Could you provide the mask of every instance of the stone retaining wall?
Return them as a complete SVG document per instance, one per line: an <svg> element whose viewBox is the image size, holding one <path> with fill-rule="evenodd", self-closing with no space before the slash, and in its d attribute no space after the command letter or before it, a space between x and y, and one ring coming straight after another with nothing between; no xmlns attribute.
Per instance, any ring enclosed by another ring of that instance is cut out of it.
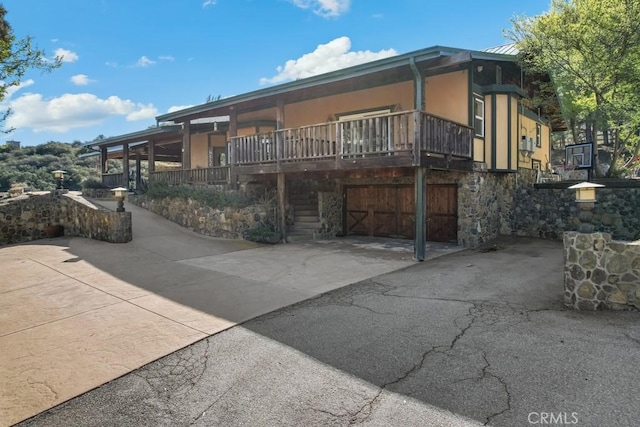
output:
<svg viewBox="0 0 640 427"><path fill-rule="evenodd" d="M579 223L578 212L575 200L575 191L566 189L526 188L521 188L516 193L513 204L513 214L511 224L514 235L544 238L560 240L564 231L576 231ZM614 239L634 241L640 238L640 188L597 188L597 202L594 209L593 222L596 231L610 233Z"/></svg>
<svg viewBox="0 0 640 427"><path fill-rule="evenodd" d="M596 233L586 234L575 232L566 232L564 236L564 259L565 263L564 296L565 305L579 310L621 309L640 309L640 241L631 242L613 241L609 233Z"/></svg>
<svg viewBox="0 0 640 427"><path fill-rule="evenodd" d="M277 222L275 208L267 206L251 206L243 208L235 208L229 207L218 209L205 206L194 200L187 200L176 198L153 199L143 195L133 195L129 194L128 202L162 216L184 227L201 234L216 237L235 239L243 239L246 231L259 225L263 225L274 228Z"/></svg>
<svg viewBox="0 0 640 427"><path fill-rule="evenodd" d="M118 213L94 205L78 195L71 193L54 192L27 194L0 204L0 244L8 244L19 243L51 237L48 226L61 226L65 236L74 237L82 237L115 243L124 243L132 240L131 212Z"/></svg>

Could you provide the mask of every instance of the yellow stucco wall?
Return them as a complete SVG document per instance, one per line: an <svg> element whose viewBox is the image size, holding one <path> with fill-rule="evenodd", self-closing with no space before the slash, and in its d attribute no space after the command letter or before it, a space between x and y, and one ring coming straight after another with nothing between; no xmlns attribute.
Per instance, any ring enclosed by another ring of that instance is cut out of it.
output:
<svg viewBox="0 0 640 427"><path fill-rule="evenodd" d="M517 168L519 154L518 153L518 139L519 135L518 126L518 112L519 100L517 96L511 96L510 100L510 104L511 114L510 113L511 123L510 133L511 139L511 157L509 166L511 170L516 170Z"/></svg>
<svg viewBox="0 0 640 427"><path fill-rule="evenodd" d="M460 71L427 77L425 88L426 110L428 113L463 124L468 124L469 118L469 94L468 73L466 69Z"/></svg>
<svg viewBox="0 0 640 427"><path fill-rule="evenodd" d="M484 144L485 152L484 150L485 161L489 169L493 169L492 156L492 136L493 138L491 122L493 117L492 110L492 99L491 95L486 95L484 99L485 99L485 146Z"/></svg>
<svg viewBox="0 0 640 427"><path fill-rule="evenodd" d="M485 140L481 138L474 138L474 152L473 150L474 156L474 161L480 162L484 162L485 160L485 149L484 142Z"/></svg>
<svg viewBox="0 0 640 427"><path fill-rule="evenodd" d="M508 138L509 130L507 118L508 116L508 95L498 94L495 97L496 106L495 111L495 125L496 133L495 138L496 164L492 167L495 169L504 170L508 169Z"/></svg>
<svg viewBox="0 0 640 427"><path fill-rule="evenodd" d="M285 105L284 128L292 128L332 121L337 114L395 106L395 111L413 110L413 82L404 82L342 94L305 101Z"/></svg>
<svg viewBox="0 0 640 427"><path fill-rule="evenodd" d="M208 136L205 132L200 134L191 134L191 168L204 168L208 167Z"/></svg>
<svg viewBox="0 0 640 427"><path fill-rule="evenodd" d="M227 142L227 138L222 134L210 134L209 137L209 145L213 147L225 147Z"/></svg>
<svg viewBox="0 0 640 427"><path fill-rule="evenodd" d="M534 141L534 152L531 158L519 155L519 167L524 168L532 168L532 159L540 161L541 168L544 170L547 164L550 160L550 135L549 126L544 123L540 120L536 120L523 114L520 114L520 125L518 141L524 136L531 137L536 141L536 124L540 124L541 129L541 145L539 148Z"/></svg>

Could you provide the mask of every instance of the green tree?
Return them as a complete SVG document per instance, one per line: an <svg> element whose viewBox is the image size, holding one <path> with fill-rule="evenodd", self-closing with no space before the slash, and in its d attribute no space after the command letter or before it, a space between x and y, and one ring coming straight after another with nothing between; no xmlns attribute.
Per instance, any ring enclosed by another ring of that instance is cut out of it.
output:
<svg viewBox="0 0 640 427"><path fill-rule="evenodd" d="M7 12L4 6L0 3L0 102L4 99L10 87L18 86L27 71L31 69L37 69L45 72L49 72L61 65L61 58L56 57L54 60L47 59L44 51L37 48L30 36L25 37L20 39L16 38L11 27L5 18ZM11 111L7 110L0 114L0 123L4 122ZM3 131L9 133L12 129Z"/></svg>
<svg viewBox="0 0 640 427"><path fill-rule="evenodd" d="M599 138L611 153L611 166L607 172L608 176L614 175L620 170L630 167L639 153L640 111L637 107L640 103L640 0L552 0L550 11L535 17L517 17L512 20L513 27L505 35L517 44L523 68L529 73L549 74L553 79L566 121L572 132L574 141L578 141L578 130L584 129L585 139L597 142Z"/></svg>

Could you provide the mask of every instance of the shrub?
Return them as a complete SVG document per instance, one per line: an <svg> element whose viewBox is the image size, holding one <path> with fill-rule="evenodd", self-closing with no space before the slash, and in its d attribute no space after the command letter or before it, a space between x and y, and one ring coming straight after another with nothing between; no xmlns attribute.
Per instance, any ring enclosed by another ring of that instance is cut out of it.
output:
<svg viewBox="0 0 640 427"><path fill-rule="evenodd" d="M280 233L276 232L269 226L265 224L261 223L254 227L244 232L244 238L251 241L263 243L267 243L274 244L279 242L281 237Z"/></svg>
<svg viewBox="0 0 640 427"><path fill-rule="evenodd" d="M177 198L185 200L195 200L202 204L213 208L236 207L244 207L248 206L252 203L249 198L238 192L223 191L223 190L211 188L202 188L184 185L171 186L165 183L154 183L149 185L148 191L144 194L153 199L172 198Z"/></svg>
<svg viewBox="0 0 640 427"><path fill-rule="evenodd" d="M82 188L93 189L102 189L109 188L103 184L101 180L94 178L88 178L83 181L82 182Z"/></svg>

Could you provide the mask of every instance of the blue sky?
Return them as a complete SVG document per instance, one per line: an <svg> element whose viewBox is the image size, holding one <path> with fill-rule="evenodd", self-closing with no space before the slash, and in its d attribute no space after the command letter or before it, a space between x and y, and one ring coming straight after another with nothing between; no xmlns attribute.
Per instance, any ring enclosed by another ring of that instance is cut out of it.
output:
<svg viewBox="0 0 640 427"><path fill-rule="evenodd" d="M156 115L205 102L208 95L225 97L367 61L437 45L480 50L505 43L502 33L514 15L537 15L548 9L550 0L442 0L163 0L5 0L6 18L19 38L29 34L48 56L63 56L63 66L50 74L28 73L20 87L10 91L2 106L14 110L6 124L17 129L3 140L19 140L26 146L53 141L89 141L102 134L108 137L141 130L155 124Z"/></svg>

